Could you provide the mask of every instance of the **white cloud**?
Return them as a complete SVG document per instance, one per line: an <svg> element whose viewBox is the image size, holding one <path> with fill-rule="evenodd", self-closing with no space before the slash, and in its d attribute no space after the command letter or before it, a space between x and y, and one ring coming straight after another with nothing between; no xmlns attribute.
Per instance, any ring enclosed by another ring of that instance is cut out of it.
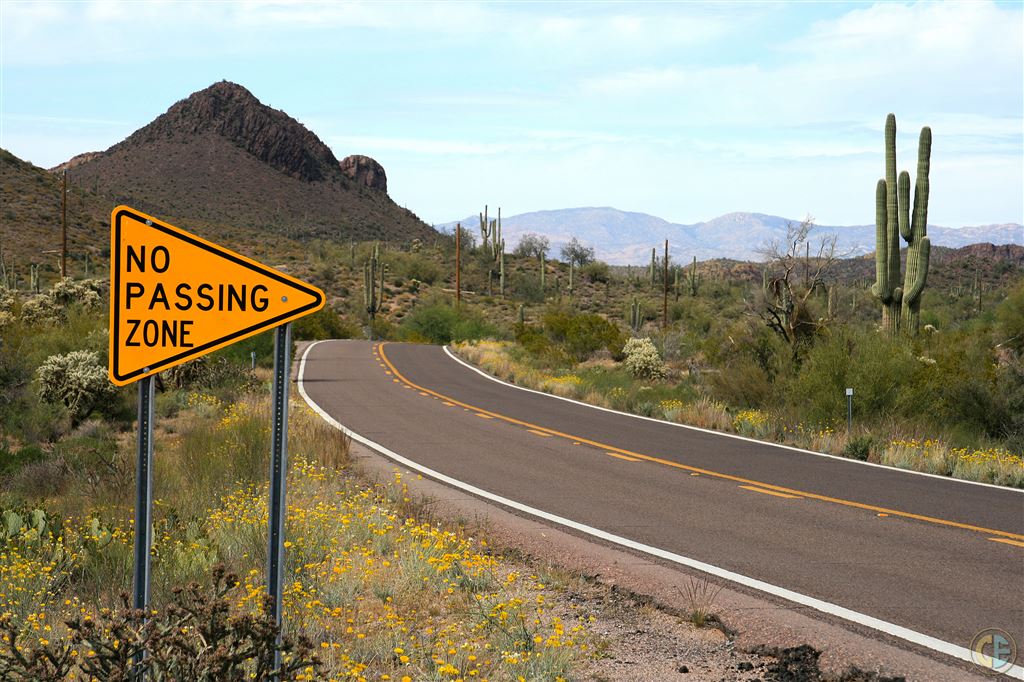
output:
<svg viewBox="0 0 1024 682"><path fill-rule="evenodd" d="M783 125L865 117L889 110L970 115L1010 116L1019 120L1024 82L1024 19L1019 7L1002 8L988 2L957 3L881 4L854 10L834 20L817 22L803 35L778 47L770 59L721 67L693 57L688 63L665 63L582 79L577 89L582 95L603 98L610 105L672 107L683 121L754 123Z"/></svg>

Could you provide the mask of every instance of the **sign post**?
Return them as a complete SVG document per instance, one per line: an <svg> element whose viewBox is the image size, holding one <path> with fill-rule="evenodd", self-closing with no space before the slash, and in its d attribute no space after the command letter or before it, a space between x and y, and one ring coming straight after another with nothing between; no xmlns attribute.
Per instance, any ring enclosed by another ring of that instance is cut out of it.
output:
<svg viewBox="0 0 1024 682"><path fill-rule="evenodd" d="M853 388L846 388L846 392L848 407L848 429L847 427L848 435L852 430L852 399L854 392Z"/></svg>
<svg viewBox="0 0 1024 682"><path fill-rule="evenodd" d="M134 584L133 607L143 611L148 607L150 582L150 556L152 541L152 477L154 398L154 382L152 376L147 376L138 383L138 421L134 553ZM139 669L145 657L145 651L139 651L134 658L134 666ZM143 680L145 674L139 673L134 679Z"/></svg>
<svg viewBox="0 0 1024 682"><path fill-rule="evenodd" d="M280 627L284 543L285 479L287 471L287 430L291 321L321 309L326 301L322 291L293 277L126 206L118 206L111 214L111 265L109 378L119 387L138 381L138 447L134 558L134 608L148 609L152 536L152 484L154 393L154 374L272 328L276 329L269 537L268 590L274 598L275 620ZM135 655L136 679L141 679L145 652ZM280 650L275 655L275 670L280 664Z"/></svg>
<svg viewBox="0 0 1024 682"><path fill-rule="evenodd" d="M269 593L272 598L272 615L278 627L278 637L274 660L274 670L279 670L281 662L280 646L281 636L284 557L284 532L286 509L287 446L288 428L288 396L290 377L291 323L278 327L275 332L274 363L274 374L272 388L272 430L269 503L268 512L269 529L268 538L268 560L267 577Z"/></svg>

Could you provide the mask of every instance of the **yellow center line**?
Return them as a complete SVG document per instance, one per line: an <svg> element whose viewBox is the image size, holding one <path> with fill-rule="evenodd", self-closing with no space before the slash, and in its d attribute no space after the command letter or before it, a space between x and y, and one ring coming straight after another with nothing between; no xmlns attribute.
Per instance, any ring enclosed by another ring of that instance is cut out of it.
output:
<svg viewBox="0 0 1024 682"><path fill-rule="evenodd" d="M748 490L769 495L790 499L801 499L801 497L797 495L793 495L774 491L755 486L746 485L742 485L738 487Z"/></svg>
<svg viewBox="0 0 1024 682"><path fill-rule="evenodd" d="M1005 538L998 538L987 538L991 541L1003 543L1012 545L1020 547L1024 547L1024 542L1017 541Z"/></svg>
<svg viewBox="0 0 1024 682"><path fill-rule="evenodd" d="M606 451L611 451L631 457L742 484L753 485L762 488L797 496L865 510L889 514L944 526L1004 537L1024 542L1024 535L907 512L877 506L798 490L692 466L624 449L582 437L565 433L461 402L451 397L413 383L398 370L384 352L384 344L380 344L380 356L395 375L409 388L415 388L465 408L490 415L495 418L573 441L578 441Z"/></svg>
<svg viewBox="0 0 1024 682"><path fill-rule="evenodd" d="M609 455L609 456L632 462L642 461L636 458L623 455L612 452L606 452L605 454Z"/></svg>
<svg viewBox="0 0 1024 682"><path fill-rule="evenodd" d="M495 418L487 414L480 413L476 413L476 416L486 419L492 419Z"/></svg>
<svg viewBox="0 0 1024 682"><path fill-rule="evenodd" d="M532 433L539 436L546 437L552 437L551 434L546 433L542 431L532 429L528 429L528 432Z"/></svg>

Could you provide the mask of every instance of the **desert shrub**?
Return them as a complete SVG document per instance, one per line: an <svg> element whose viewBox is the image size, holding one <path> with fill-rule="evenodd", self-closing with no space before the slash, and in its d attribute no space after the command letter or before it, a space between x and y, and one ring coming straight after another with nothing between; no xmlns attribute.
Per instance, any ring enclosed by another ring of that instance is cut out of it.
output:
<svg viewBox="0 0 1024 682"><path fill-rule="evenodd" d="M665 367L657 350L650 338L632 338L627 341L622 349L625 356L625 365L627 369L633 376L638 378L657 379L665 376Z"/></svg>
<svg viewBox="0 0 1024 682"><path fill-rule="evenodd" d="M861 435L849 439L843 451L843 456L862 461L867 461L871 453L872 448L874 445L874 439L869 435Z"/></svg>
<svg viewBox="0 0 1024 682"><path fill-rule="evenodd" d="M163 373L168 384L175 388L208 389L218 389L230 394L247 392L255 389L258 384L250 369L250 365L235 361L223 356L202 356L185 363L170 368Z"/></svg>
<svg viewBox="0 0 1024 682"><path fill-rule="evenodd" d="M772 379L764 368L752 358L744 355L723 367L717 372L708 374L707 383L714 396L728 404L741 408L758 408L768 403L773 391Z"/></svg>
<svg viewBox="0 0 1024 682"><path fill-rule="evenodd" d="M976 334L950 332L944 334L928 355L918 357L913 381L901 387L900 404L902 414L908 417L927 415L933 423L969 439L979 434L997 438L1005 435L1006 425L1011 418L1004 401L1000 399L996 376L994 355L982 337Z"/></svg>
<svg viewBox="0 0 1024 682"><path fill-rule="evenodd" d="M9 450L6 442L0 442L0 474L4 479L9 480L9 476L23 467L30 464L42 461L46 458L46 453L39 447L35 445L27 445L15 451Z"/></svg>
<svg viewBox="0 0 1024 682"><path fill-rule="evenodd" d="M1013 452L1024 453L1024 359L1018 358L1001 367L996 376L996 389L997 395L1008 415L1003 431L1000 436L1005 439L1007 448Z"/></svg>
<svg viewBox="0 0 1024 682"><path fill-rule="evenodd" d="M214 568L211 588L194 583L174 589L172 601L160 611L148 613L131 608L128 593L122 594L120 608L102 611L96 616L76 616L67 622L68 638L23 638L9 613L0 618L0 678L7 680L57 680L77 678L112 680L142 679L143 673L152 679L223 680L315 679L321 664L308 640L284 635L281 646L284 662L279 671L272 670L278 629L264 597L263 607L251 613L235 613L231 605L245 589L237 577L219 565ZM137 652L146 649L147 656L135 661Z"/></svg>
<svg viewBox="0 0 1024 682"><path fill-rule="evenodd" d="M468 308L459 309L444 303L436 303L416 307L400 324L401 337L412 340L422 339L431 343L440 344L470 340L475 340L496 335L496 331L479 312Z"/></svg>
<svg viewBox="0 0 1024 682"><path fill-rule="evenodd" d="M517 325L515 329L515 338L518 344L532 357L546 364L555 365L567 364L570 360L563 350L556 344L539 328L528 325Z"/></svg>
<svg viewBox="0 0 1024 682"><path fill-rule="evenodd" d="M1019 353L1024 353L1024 280L1021 280L1008 294L1006 298L996 309L997 333L997 343L1013 349Z"/></svg>
<svg viewBox="0 0 1024 682"><path fill-rule="evenodd" d="M591 313L575 313L567 309L554 308L546 312L543 317L544 329L550 337L562 347L563 351L578 362L586 359L598 350L606 349L615 357L620 354L624 341L624 336L616 325L600 315Z"/></svg>
<svg viewBox="0 0 1024 682"><path fill-rule="evenodd" d="M906 396L906 389L914 384L915 376L922 364L914 355L903 339L891 339L872 330L860 331L838 329L831 337L818 340L809 350L797 374L788 381L785 387L787 401L792 410L809 423L823 425L838 423L846 419L846 387L853 387L855 391L853 406L855 418L874 420L889 419L899 412L901 396ZM925 414L930 406L925 403L911 407L918 414Z"/></svg>
<svg viewBox="0 0 1024 682"><path fill-rule="evenodd" d="M98 353L91 351L73 351L67 354L50 356L36 371L36 376L40 389L40 399L44 402L52 404L63 404L71 418L73 423L77 423L92 413L95 409L116 396L117 390L110 382L105 368L100 361Z"/></svg>
<svg viewBox="0 0 1024 682"><path fill-rule="evenodd" d="M252 360L252 353L256 352L256 364L260 367L272 367L275 334L274 330L269 330L237 342L215 352L212 356L226 358L240 365L250 368Z"/></svg>
<svg viewBox="0 0 1024 682"><path fill-rule="evenodd" d="M530 303L535 304L544 302L545 296L544 292L540 285L538 273L514 273L509 279L509 292L515 297L520 299L526 303Z"/></svg>
<svg viewBox="0 0 1024 682"><path fill-rule="evenodd" d="M426 284L431 285L441 279L442 275L441 268L434 262L425 258L418 257L410 259L405 268L403 274L408 278Z"/></svg>
<svg viewBox="0 0 1024 682"><path fill-rule="evenodd" d="M587 264L580 269L580 274L587 280L593 283L604 283L608 281L610 276L610 270L608 264L601 261L594 261Z"/></svg>
<svg viewBox="0 0 1024 682"><path fill-rule="evenodd" d="M330 306L326 306L316 312L296 320L293 329L293 337L298 340L347 339L361 336L360 330L343 318Z"/></svg>

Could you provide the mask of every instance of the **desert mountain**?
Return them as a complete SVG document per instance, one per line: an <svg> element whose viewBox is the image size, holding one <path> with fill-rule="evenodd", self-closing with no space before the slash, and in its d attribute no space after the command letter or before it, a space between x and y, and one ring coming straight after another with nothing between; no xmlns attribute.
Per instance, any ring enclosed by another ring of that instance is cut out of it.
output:
<svg viewBox="0 0 1024 682"><path fill-rule="evenodd" d="M540 233L550 238L554 253L574 236L595 248L598 257L612 264L647 263L652 246L660 248L666 238L670 240L670 251L675 258L687 261L694 256L701 260L724 258L739 260L763 260L758 250L762 245L785 237L787 224L798 220L756 213L736 212L694 224L676 224L648 214L623 211L608 207L585 207L533 212L503 217L503 232L510 248L526 233ZM977 243L1024 245L1024 225L1013 223L956 228L929 225L928 231L933 245L955 248ZM813 233L814 237L836 234L838 252L847 256L861 256L875 251L875 225L849 226L832 226L818 225ZM470 216L461 221L462 225L476 231L479 217ZM456 221L439 226L442 231L452 231Z"/></svg>
<svg viewBox="0 0 1024 682"><path fill-rule="evenodd" d="M408 240L436 236L432 229L409 211L396 205L387 194L384 169L370 157L354 156L341 160L312 132L284 112L267 107L242 86L223 80L174 104L168 111L108 150L78 155L58 168L68 171L69 183L106 197L111 205L126 203L169 220L179 219L183 224L271 232L300 238Z"/></svg>

